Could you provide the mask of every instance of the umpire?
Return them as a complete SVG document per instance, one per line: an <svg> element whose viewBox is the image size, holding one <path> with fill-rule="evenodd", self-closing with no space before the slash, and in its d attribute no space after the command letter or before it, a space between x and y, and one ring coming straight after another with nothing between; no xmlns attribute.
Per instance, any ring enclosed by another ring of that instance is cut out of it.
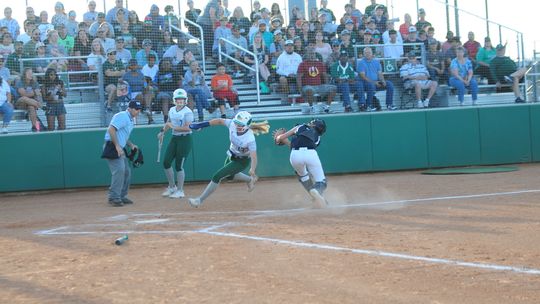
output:
<svg viewBox="0 0 540 304"><path fill-rule="evenodd" d="M134 204L127 196L130 184L131 176L131 172L124 148L128 145L132 151L139 148L128 139L134 126L134 120L138 115L142 108L141 103L135 100L129 102L127 109L114 115L112 119L105 135L105 143L102 158L106 158L112 176L108 196L108 200L109 204L115 207L120 207L126 204Z"/></svg>

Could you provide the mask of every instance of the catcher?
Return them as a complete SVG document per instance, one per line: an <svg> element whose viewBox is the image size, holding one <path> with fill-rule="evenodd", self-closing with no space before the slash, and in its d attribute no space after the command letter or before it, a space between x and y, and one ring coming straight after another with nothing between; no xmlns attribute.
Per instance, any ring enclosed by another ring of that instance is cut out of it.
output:
<svg viewBox="0 0 540 304"><path fill-rule="evenodd" d="M255 135L268 133L269 126L267 122L253 123L250 112L242 111L237 113L233 119L223 119L219 118L208 121L190 124L189 127L194 130L198 130L207 127L220 125L227 126L230 140L230 146L224 166L215 173L207 187L199 197L193 198L189 198L189 204L193 207L199 207L207 197L217 189L218 185L224 178L228 178L247 183L248 192L252 191L258 178L256 174L257 162L257 153ZM249 176L241 172L250 165Z"/></svg>
<svg viewBox="0 0 540 304"><path fill-rule="evenodd" d="M323 195L323 193L327 186L325 175L318 155L315 149L319 146L321 137L326 132L326 125L324 120L320 119L315 119L306 124L298 125L287 131L283 128L274 130L273 135L275 144L280 145L287 145L291 147L290 162L296 173L301 184L316 202L320 209L329 205ZM293 136L291 140L287 139L291 136Z"/></svg>

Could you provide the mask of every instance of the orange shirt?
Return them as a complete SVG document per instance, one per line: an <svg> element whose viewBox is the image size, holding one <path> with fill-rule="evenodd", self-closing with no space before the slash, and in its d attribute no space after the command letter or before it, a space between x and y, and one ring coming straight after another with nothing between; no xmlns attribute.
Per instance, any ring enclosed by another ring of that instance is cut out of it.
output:
<svg viewBox="0 0 540 304"><path fill-rule="evenodd" d="M232 78L228 75L227 74L219 75L217 74L213 76L211 80L211 84L212 90L216 91L218 86L222 85L223 84L227 84L227 88L223 89L220 89L220 91L228 91L233 86L233 82Z"/></svg>

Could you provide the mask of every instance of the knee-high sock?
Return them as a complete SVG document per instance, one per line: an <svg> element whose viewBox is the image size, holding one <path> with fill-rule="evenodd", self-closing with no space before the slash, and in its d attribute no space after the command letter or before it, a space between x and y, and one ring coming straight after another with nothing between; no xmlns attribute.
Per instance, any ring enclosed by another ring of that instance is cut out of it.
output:
<svg viewBox="0 0 540 304"><path fill-rule="evenodd" d="M174 187L175 183L174 182L174 173L172 167L171 168L165 169L164 169L168 182L170 188Z"/></svg>
<svg viewBox="0 0 540 304"><path fill-rule="evenodd" d="M309 176L309 174L307 174L307 175L299 177L298 179L307 192L309 193L310 189L313 187L313 183Z"/></svg>
<svg viewBox="0 0 540 304"><path fill-rule="evenodd" d="M215 183L216 182L211 181L203 192L199 198L201 202L201 203L211 194L218 188L219 184Z"/></svg>
<svg viewBox="0 0 540 304"><path fill-rule="evenodd" d="M245 182L247 183L251 181L251 176L247 175L243 173L238 173L234 175L233 179L238 181Z"/></svg>
<svg viewBox="0 0 540 304"><path fill-rule="evenodd" d="M183 189L185 178L185 171L181 170L183 171L179 171L176 173L177 181L177 189L183 191Z"/></svg>

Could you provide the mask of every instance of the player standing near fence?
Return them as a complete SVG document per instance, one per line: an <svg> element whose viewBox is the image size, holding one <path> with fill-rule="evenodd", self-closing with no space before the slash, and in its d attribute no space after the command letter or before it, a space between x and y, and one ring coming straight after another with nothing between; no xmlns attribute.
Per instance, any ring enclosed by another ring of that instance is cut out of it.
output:
<svg viewBox="0 0 540 304"><path fill-rule="evenodd" d="M320 119L315 119L307 124L298 125L287 131L284 129L278 129L273 132L274 140L277 145L287 145L291 147L290 162L296 173L300 182L305 189L312 197L316 202L320 208L324 207L328 204L323 195L323 193L327 186L325 175L316 148L319 146L321 137L326 132L326 125L324 120ZM287 139L291 136L293 136L291 140Z"/></svg>
<svg viewBox="0 0 540 304"><path fill-rule="evenodd" d="M183 166L185 160L188 156L192 148L192 130L188 127L193 121L193 113L191 109L186 106L188 97L186 91L182 89L178 89L173 92L173 101L175 106L170 108L168 114L168 120L157 136L159 141L162 142L165 132L172 128L172 137L167 147L163 164L166 177L168 181L168 187L161 195L165 197L176 198L182 198L185 196L183 190L185 178L185 172ZM174 181L174 175L172 163L175 159L176 185Z"/></svg>
<svg viewBox="0 0 540 304"><path fill-rule="evenodd" d="M223 125L227 127L230 141L230 145L224 166L215 173L207 187L199 197L189 198L189 204L193 207L197 207L201 205L206 198L218 188L220 182L225 178L233 179L247 183L248 192L252 191L258 178L256 174L257 162L257 150L255 136L257 134L263 134L268 132L269 127L267 122L256 123L252 123L252 119L251 114L245 111L241 111L235 115L234 119L222 119L220 118L198 123L192 123L189 128L196 130L211 126ZM241 172L250 165L249 176Z"/></svg>

